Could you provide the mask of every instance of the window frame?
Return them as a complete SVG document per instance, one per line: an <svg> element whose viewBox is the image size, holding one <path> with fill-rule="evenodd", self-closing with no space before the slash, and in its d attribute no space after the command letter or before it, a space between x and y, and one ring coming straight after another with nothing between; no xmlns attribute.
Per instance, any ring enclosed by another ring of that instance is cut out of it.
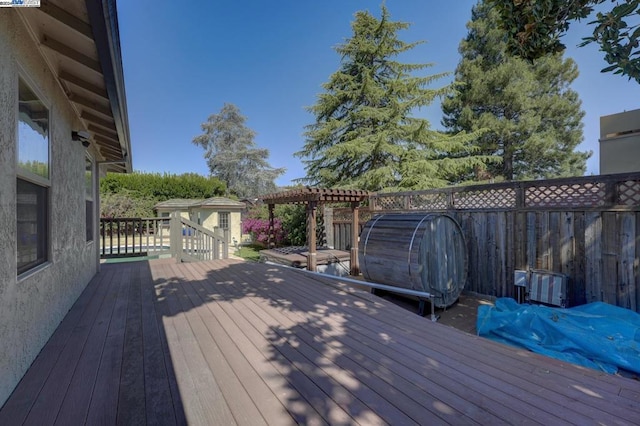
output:
<svg viewBox="0 0 640 426"><path fill-rule="evenodd" d="M15 81L16 93L16 101L14 105L15 117L14 125L15 133L15 159L16 193L15 197L16 227L16 271L18 279L22 278L50 264L52 255L51 248L51 219L52 203L51 199L52 179L52 146L53 124L51 119L52 115L52 104L39 87L22 66L18 63L18 73ZM44 177L25 169L20 166L20 149L20 79L30 89L47 110L47 157L48 178ZM18 263L18 247L19 243L18 226L18 180L43 188L45 197L44 206L44 252L43 257L20 267Z"/></svg>
<svg viewBox="0 0 640 426"><path fill-rule="evenodd" d="M221 229L230 229L230 226L231 216L230 212L225 211L223 212L218 212L218 227ZM226 216L226 226L223 226L222 220L223 214L225 218Z"/></svg>

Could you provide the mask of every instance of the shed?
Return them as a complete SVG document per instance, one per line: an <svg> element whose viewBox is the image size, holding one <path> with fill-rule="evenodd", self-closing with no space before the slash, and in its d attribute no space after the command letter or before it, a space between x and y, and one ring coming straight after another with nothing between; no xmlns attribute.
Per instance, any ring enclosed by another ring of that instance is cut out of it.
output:
<svg viewBox="0 0 640 426"><path fill-rule="evenodd" d="M232 241L240 242L242 233L242 221L241 216L243 211L246 207L245 203L237 201L224 197L213 197L205 199L171 199L163 202L157 203L154 207L159 216L167 216L174 211L179 211L181 216L206 228L212 230L216 228L227 229L230 231L230 237Z"/></svg>

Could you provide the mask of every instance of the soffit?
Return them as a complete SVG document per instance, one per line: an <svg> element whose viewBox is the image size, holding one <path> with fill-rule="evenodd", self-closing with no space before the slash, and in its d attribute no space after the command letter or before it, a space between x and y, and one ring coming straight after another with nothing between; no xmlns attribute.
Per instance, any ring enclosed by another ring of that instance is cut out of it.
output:
<svg viewBox="0 0 640 426"><path fill-rule="evenodd" d="M112 28L112 23L102 22L106 19L115 19L115 15L105 18L102 0L42 0L40 8L23 8L20 12L48 65L70 102L84 128L80 129L89 132L91 142L96 146L104 161L117 162L108 165L108 170L119 172L131 171L130 142L123 81L112 81L122 79L122 66L119 47L119 40L114 40L108 28ZM119 83L121 88L113 89L115 83ZM92 17L88 5L93 7ZM113 44L117 44L117 50L113 50ZM115 8L116 4L108 1Z"/></svg>

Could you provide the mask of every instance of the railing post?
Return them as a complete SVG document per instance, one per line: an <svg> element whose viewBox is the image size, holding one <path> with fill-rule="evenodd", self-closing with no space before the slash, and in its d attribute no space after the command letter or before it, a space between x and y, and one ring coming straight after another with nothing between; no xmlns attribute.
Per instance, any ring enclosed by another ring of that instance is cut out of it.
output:
<svg viewBox="0 0 640 426"><path fill-rule="evenodd" d="M175 211L171 213L170 228L170 245L171 255L179 264L182 260L182 250L183 252L182 244L181 225L179 216L179 212Z"/></svg>
<svg viewBox="0 0 640 426"><path fill-rule="evenodd" d="M221 259L220 258L220 241L219 237L220 235L219 230L216 226L214 229L213 245L214 251L213 255L215 260Z"/></svg>
<svg viewBox="0 0 640 426"><path fill-rule="evenodd" d="M224 232L223 249L222 254L222 258L224 259L228 259L229 255L229 249L230 231L227 227L226 229L225 227Z"/></svg>

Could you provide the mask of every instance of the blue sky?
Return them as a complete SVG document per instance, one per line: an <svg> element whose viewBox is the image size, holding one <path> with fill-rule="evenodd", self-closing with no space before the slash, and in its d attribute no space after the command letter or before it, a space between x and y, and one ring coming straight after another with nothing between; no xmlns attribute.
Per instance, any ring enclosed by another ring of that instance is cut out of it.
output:
<svg viewBox="0 0 640 426"><path fill-rule="evenodd" d="M161 2L140 1L118 1L118 10L134 167L137 171L210 174L201 149L190 141L201 133L200 125L211 115L219 112L224 103L234 103L247 118L247 125L257 133L255 144L269 149L271 166L287 168L286 173L275 182L284 186L305 174L302 160L293 156L304 144L303 128L315 119L304 108L314 104L323 84L339 66L339 58L333 48L351 36L351 22L357 10L367 10L379 17L381 0L277 0ZM387 0L386 4L393 20L411 23L411 27L399 34L405 42L427 41L401 58L407 63L433 63L428 73L453 72L459 60L458 45L467 32L465 27L475 0ZM577 62L581 74L571 87L579 93L584 111L584 141L578 149L595 151L588 163L587 174L599 174L598 144L600 116L640 108L640 84L623 77L598 71L606 65L597 46L575 47L590 30L583 24L574 24L565 38L566 54ZM433 128L439 129L442 116L439 103L416 113L428 119ZM452 81L451 76L436 83L433 87L445 85Z"/></svg>

